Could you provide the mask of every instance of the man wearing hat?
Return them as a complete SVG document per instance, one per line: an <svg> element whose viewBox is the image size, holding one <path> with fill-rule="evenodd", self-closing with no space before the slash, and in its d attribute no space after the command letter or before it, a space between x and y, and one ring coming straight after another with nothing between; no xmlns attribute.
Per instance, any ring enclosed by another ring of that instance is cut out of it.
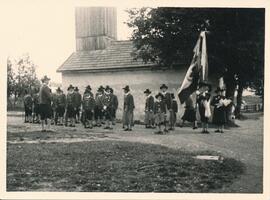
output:
<svg viewBox="0 0 270 200"><path fill-rule="evenodd" d="M103 119L102 105L102 101L104 90L103 86L100 86L97 91L95 99L96 104L95 105L95 112L94 110L95 120L96 126L101 127L101 123Z"/></svg>
<svg viewBox="0 0 270 200"><path fill-rule="evenodd" d="M102 100L102 111L103 111L106 122L104 129L112 129L111 124L112 126L112 97L111 92L110 94L111 88L108 86L106 86Z"/></svg>
<svg viewBox="0 0 270 200"><path fill-rule="evenodd" d="M168 86L166 84L162 84L160 87L161 93L164 97L163 101L165 102L166 111L165 118L165 127L164 132L168 132L167 125L169 121L170 117L170 116L172 113L171 105L172 101L170 93L168 91Z"/></svg>
<svg viewBox="0 0 270 200"><path fill-rule="evenodd" d="M114 91L111 87L111 96L112 100L111 98L112 104L112 125L115 125L116 116L116 112L118 108L118 99L116 95L115 96Z"/></svg>
<svg viewBox="0 0 270 200"><path fill-rule="evenodd" d="M45 132L48 130L50 130L50 122L48 122L48 119L51 119L52 115L51 110L52 110L51 105L51 90L48 86L50 79L46 75L40 80L42 81L42 85L40 89L39 98L39 109L41 121L42 130L40 131ZM44 126L47 124L47 127Z"/></svg>
<svg viewBox="0 0 270 200"><path fill-rule="evenodd" d="M91 91L92 90L90 86L88 85L85 90L84 94L83 95L82 105L84 120L83 119L84 126L85 128L89 128L92 129L93 127L93 119L94 115L95 101L93 94Z"/></svg>
<svg viewBox="0 0 270 200"><path fill-rule="evenodd" d="M163 94L159 92L155 97L156 99L156 101L154 105L155 122L158 127L158 131L154 133L159 134L163 134L163 130L162 132L161 127L163 124L165 127L165 121L166 107L166 103L165 103Z"/></svg>
<svg viewBox="0 0 270 200"><path fill-rule="evenodd" d="M64 123L64 116L66 104L66 97L62 90L61 90L59 86L56 91L56 100L55 104L56 108L55 123L57 125L58 125L62 126ZM58 117L59 119L59 124L58 121Z"/></svg>
<svg viewBox="0 0 270 200"><path fill-rule="evenodd" d="M130 89L128 85L123 88L124 92L124 98L123 115L123 126L125 131L132 131L133 122L134 108L135 108L133 96L130 92Z"/></svg>
<svg viewBox="0 0 270 200"><path fill-rule="evenodd" d="M75 87L74 90L74 99L75 103L74 101L75 105L75 123L79 123L80 119L80 111L82 100L82 96L79 92L79 91L78 87Z"/></svg>
<svg viewBox="0 0 270 200"><path fill-rule="evenodd" d="M66 97L66 120L65 125L67 126L69 125L71 127L75 127L75 119L76 115L75 108L76 104L75 106L75 102L74 87L71 85L69 85L68 90L67 88L68 92L68 93ZM68 120L71 123L69 124L68 125Z"/></svg>
<svg viewBox="0 0 270 200"><path fill-rule="evenodd" d="M153 117L154 113L154 98L151 94L151 91L148 89L147 88L144 92L145 96L146 94L145 110L145 127L148 128L153 128L153 121L154 115Z"/></svg>

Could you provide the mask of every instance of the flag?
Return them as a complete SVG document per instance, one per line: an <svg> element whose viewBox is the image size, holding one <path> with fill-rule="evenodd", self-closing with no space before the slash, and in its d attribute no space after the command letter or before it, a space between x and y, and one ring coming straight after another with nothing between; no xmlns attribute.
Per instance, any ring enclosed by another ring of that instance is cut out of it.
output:
<svg viewBox="0 0 270 200"><path fill-rule="evenodd" d="M206 35L206 31L204 31L200 34L202 38L201 56L201 80L205 81L205 83L208 79L208 59L207 50Z"/></svg>
<svg viewBox="0 0 270 200"><path fill-rule="evenodd" d="M199 80L207 81L208 77L208 60L207 56L206 39L206 35L205 31L201 32L201 33L193 50L194 54L193 58L185 76L181 86L178 93L178 96L180 100L180 101L182 105L186 100L193 92L197 90Z"/></svg>

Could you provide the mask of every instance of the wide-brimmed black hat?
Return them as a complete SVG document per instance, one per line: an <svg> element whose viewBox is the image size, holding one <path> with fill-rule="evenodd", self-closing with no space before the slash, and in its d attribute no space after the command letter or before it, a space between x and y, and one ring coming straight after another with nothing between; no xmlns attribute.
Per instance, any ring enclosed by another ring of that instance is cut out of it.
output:
<svg viewBox="0 0 270 200"><path fill-rule="evenodd" d="M67 90L74 89L74 87L70 84L68 88L67 89Z"/></svg>
<svg viewBox="0 0 270 200"><path fill-rule="evenodd" d="M159 92L159 93L154 97L158 99L158 97L161 97L163 99L164 98L163 94Z"/></svg>
<svg viewBox="0 0 270 200"><path fill-rule="evenodd" d="M78 87L75 87L74 91L79 91Z"/></svg>
<svg viewBox="0 0 270 200"><path fill-rule="evenodd" d="M90 85L87 85L85 89L91 91L92 89Z"/></svg>
<svg viewBox="0 0 270 200"><path fill-rule="evenodd" d="M146 94L150 94L152 92L148 89L147 89L143 92Z"/></svg>
<svg viewBox="0 0 270 200"><path fill-rule="evenodd" d="M41 79L42 83L43 82L47 80L49 81L51 79L46 76L48 75L46 75L42 78Z"/></svg>
<svg viewBox="0 0 270 200"><path fill-rule="evenodd" d="M225 90L225 89L218 87L217 88L215 91L215 93L221 92Z"/></svg>
<svg viewBox="0 0 270 200"><path fill-rule="evenodd" d="M168 86L166 84L162 84L160 87L160 89L164 89L162 88L168 89Z"/></svg>
<svg viewBox="0 0 270 200"><path fill-rule="evenodd" d="M171 93L171 98L174 99L175 97L174 93Z"/></svg>
<svg viewBox="0 0 270 200"><path fill-rule="evenodd" d="M107 85L104 90L107 91L111 91L111 88Z"/></svg>
<svg viewBox="0 0 270 200"><path fill-rule="evenodd" d="M115 92L114 91L113 88L110 88L111 93Z"/></svg>
<svg viewBox="0 0 270 200"><path fill-rule="evenodd" d="M121 88L127 91L130 91L130 89L128 85L123 88Z"/></svg>
<svg viewBox="0 0 270 200"><path fill-rule="evenodd" d="M56 90L57 92L61 92L62 91L60 87L59 86Z"/></svg>

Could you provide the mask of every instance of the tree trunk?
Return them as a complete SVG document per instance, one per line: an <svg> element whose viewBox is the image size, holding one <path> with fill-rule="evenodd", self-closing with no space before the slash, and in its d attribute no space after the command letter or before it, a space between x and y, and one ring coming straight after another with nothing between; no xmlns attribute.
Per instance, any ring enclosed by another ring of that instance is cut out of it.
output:
<svg viewBox="0 0 270 200"><path fill-rule="evenodd" d="M240 118L241 110L242 99L243 89L243 85L241 84L239 84L237 95L236 100L235 116L236 119L239 119Z"/></svg>

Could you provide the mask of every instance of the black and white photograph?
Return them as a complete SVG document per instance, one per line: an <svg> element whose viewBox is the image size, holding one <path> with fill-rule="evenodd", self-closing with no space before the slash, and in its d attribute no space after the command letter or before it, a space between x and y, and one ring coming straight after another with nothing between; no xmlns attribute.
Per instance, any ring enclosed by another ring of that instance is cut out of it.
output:
<svg viewBox="0 0 270 200"><path fill-rule="evenodd" d="M209 6L172 4L132 2L96 3L90 0L84 1L26 1L1 1L2 18L6 17L1 37L6 39L4 45L6 53L4 70L6 74L5 84L3 88L5 118L1 135L4 139L4 192L3 199L12 197L21 198L25 195L38 194L40 198L50 199L55 194L64 194L69 198L74 198L73 194L82 194L91 199L91 192L102 198L102 194L141 194L143 198L158 194L174 195L179 200L182 194L229 194L264 195L267 191L266 154L266 133L265 128L267 108L265 101L266 66L267 17L269 11L265 2L257 6L217 6L212 2ZM262 199L261 195L253 199Z"/></svg>

